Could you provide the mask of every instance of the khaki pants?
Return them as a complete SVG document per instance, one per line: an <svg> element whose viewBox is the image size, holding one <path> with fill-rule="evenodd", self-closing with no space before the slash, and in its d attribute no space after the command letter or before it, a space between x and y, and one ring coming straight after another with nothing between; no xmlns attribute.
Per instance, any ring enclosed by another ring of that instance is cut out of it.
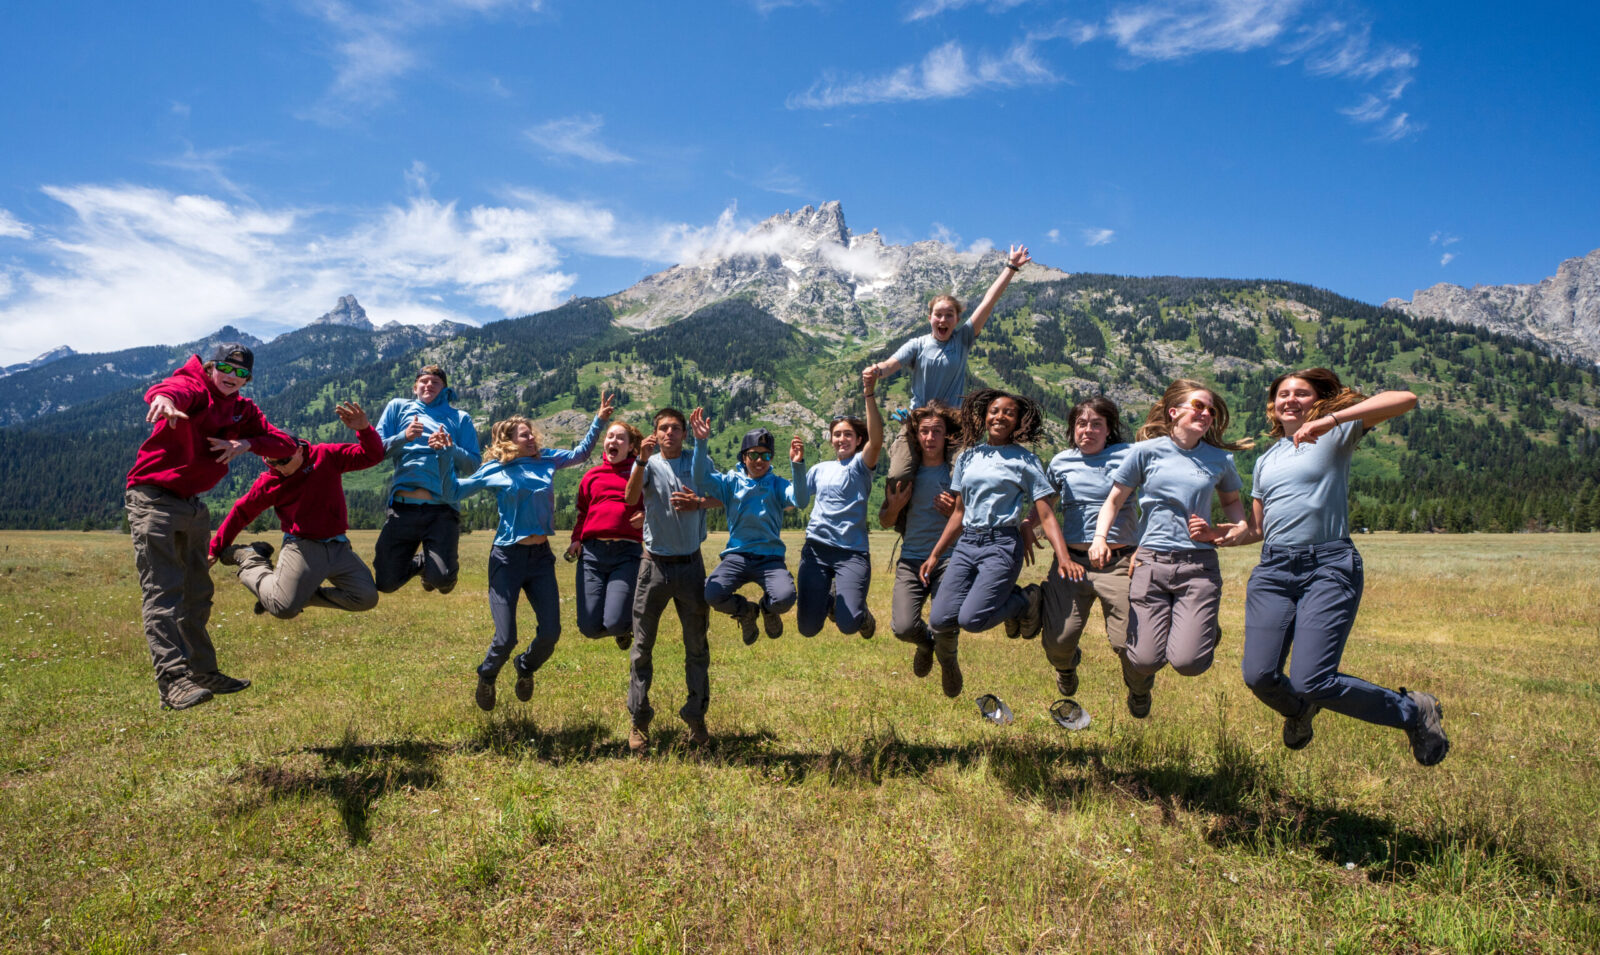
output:
<svg viewBox="0 0 1600 955"><path fill-rule="evenodd" d="M371 610L378 603L378 591L372 574L346 541L323 542L287 536L280 552L276 570L269 560L250 548L237 548L240 581L275 618L292 619L309 605L349 611Z"/></svg>
<svg viewBox="0 0 1600 955"><path fill-rule="evenodd" d="M208 554L210 531L208 510L198 497L183 498L155 485L135 485L125 491L125 502L143 596L142 620L157 677L172 679L192 673L209 673L217 670L215 650L207 630L214 589L209 571Z"/></svg>
<svg viewBox="0 0 1600 955"><path fill-rule="evenodd" d="M922 618L923 608L939 585L947 562L941 562L930 576L931 585L924 585L919 575L922 561L914 558L901 558L895 564L895 580L891 601L891 627L895 637L899 640L921 646L932 644L937 658L943 660L957 657L959 629L953 628L946 631L932 632Z"/></svg>
<svg viewBox="0 0 1600 955"><path fill-rule="evenodd" d="M1041 643L1049 663L1058 670L1076 670L1081 657L1079 644L1095 602L1100 602L1108 643L1120 662L1124 684L1137 695L1149 694L1154 682L1154 675L1139 672L1132 667L1127 657L1127 629L1130 612L1129 595L1129 567L1133 549L1123 550L1105 569L1091 567L1087 555L1072 551L1073 560L1084 570L1084 580L1075 582L1059 576L1054 562L1043 584L1043 625Z"/></svg>
<svg viewBox="0 0 1600 955"><path fill-rule="evenodd" d="M1128 658L1136 670L1153 675L1170 662L1174 670L1185 676L1196 676L1209 669L1220 634L1218 620L1222 581L1216 551L1204 549L1160 552L1139 548L1134 555L1135 566L1130 580L1130 624L1128 636Z"/></svg>

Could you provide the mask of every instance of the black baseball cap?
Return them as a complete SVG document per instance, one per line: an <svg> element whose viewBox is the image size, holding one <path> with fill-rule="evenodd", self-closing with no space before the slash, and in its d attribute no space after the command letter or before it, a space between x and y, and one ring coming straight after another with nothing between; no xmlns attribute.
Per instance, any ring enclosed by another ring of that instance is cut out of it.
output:
<svg viewBox="0 0 1600 955"><path fill-rule="evenodd" d="M216 345L213 349L209 360L213 362L222 361L249 369L253 371L253 351L242 343L234 342L226 342Z"/></svg>

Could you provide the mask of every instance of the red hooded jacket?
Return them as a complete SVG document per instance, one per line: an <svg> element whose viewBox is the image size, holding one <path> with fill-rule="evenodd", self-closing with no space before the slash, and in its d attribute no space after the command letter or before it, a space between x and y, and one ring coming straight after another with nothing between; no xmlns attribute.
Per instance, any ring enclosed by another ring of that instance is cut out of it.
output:
<svg viewBox="0 0 1600 955"><path fill-rule="evenodd" d="M348 528L347 506L342 483L343 473L372 467L384 458L384 444L371 426L358 432L359 443L333 443L310 445L306 459L294 473L285 477L270 469L257 478L249 490L237 500L211 538L208 553L215 558L252 521L269 507L275 507L284 533L310 540L325 540L344 534Z"/></svg>
<svg viewBox="0 0 1600 955"><path fill-rule="evenodd" d="M165 419L156 423L150 436L140 445L135 464L127 476L126 487L144 484L155 485L182 497L195 496L213 488L228 472L228 465L219 463L207 440L211 438L250 439L252 452L264 457L284 458L294 454L295 443L288 435L271 425L253 402L236 394L224 396L214 385L197 354L171 376L150 388L143 399L148 403L160 394L170 398L177 409L188 415L187 419Z"/></svg>

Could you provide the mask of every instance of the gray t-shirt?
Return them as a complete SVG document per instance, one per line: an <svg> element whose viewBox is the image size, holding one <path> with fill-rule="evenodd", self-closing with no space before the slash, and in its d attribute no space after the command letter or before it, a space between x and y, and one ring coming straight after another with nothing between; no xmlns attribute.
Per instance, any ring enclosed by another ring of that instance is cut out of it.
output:
<svg viewBox="0 0 1600 955"><path fill-rule="evenodd" d="M947 341L941 343L930 333L915 338L902 345L892 358L911 374L912 409L920 408L936 400L953 407L959 407L965 390L967 357L977 335L969 322L964 322L955 328Z"/></svg>
<svg viewBox="0 0 1600 955"><path fill-rule="evenodd" d="M651 456L646 463L642 496L645 519L643 537L646 551L663 556L684 556L697 552L707 535L704 510L681 512L673 509L670 498L671 494L680 490L698 491L693 475L693 460L690 448L686 443L677 458L669 459L659 453Z"/></svg>
<svg viewBox="0 0 1600 955"><path fill-rule="evenodd" d="M1125 459L1112 475L1115 483L1138 489L1141 515L1139 547L1165 552L1195 549L1214 549L1214 545L1193 540L1188 533L1188 518L1191 513L1210 519L1212 491L1238 492L1242 487L1231 453L1201 441L1194 449L1184 450L1169 437L1164 436L1132 444Z"/></svg>
<svg viewBox="0 0 1600 955"><path fill-rule="evenodd" d="M903 559L925 560L931 553L948 522L947 516L939 512L933 504L940 493L949 488L951 477L951 465L947 461L939 465L922 465L916 473L911 499L907 504L905 533L900 554Z"/></svg>
<svg viewBox="0 0 1600 955"><path fill-rule="evenodd" d="M1064 449L1051 460L1047 472L1053 485L1060 491L1061 529L1066 543L1092 543L1101 507L1113 490L1112 475L1128 454L1130 444L1120 443L1105 447L1097 454L1085 455L1077 448ZM1108 544L1115 546L1135 544L1138 538L1133 500L1131 496L1118 512L1108 535Z"/></svg>
<svg viewBox="0 0 1600 955"><path fill-rule="evenodd" d="M963 499L963 530L980 531L1020 527L1036 501L1053 496L1055 492L1037 456L1024 447L1014 444L998 446L983 444L965 450L958 455L952 474L951 489Z"/></svg>
<svg viewBox="0 0 1600 955"><path fill-rule="evenodd" d="M1348 505L1348 481L1351 458L1365 431L1359 419L1340 423L1313 443L1296 447L1288 437L1281 438L1255 461L1252 496L1262 501L1264 522L1264 543L1282 546L1305 546L1339 540L1349 536Z"/></svg>
<svg viewBox="0 0 1600 955"><path fill-rule="evenodd" d="M814 503L806 531L806 537L831 546L862 553L868 552L867 509L874 473L865 464L860 454L855 454L847 461L824 461L808 469L806 478Z"/></svg>

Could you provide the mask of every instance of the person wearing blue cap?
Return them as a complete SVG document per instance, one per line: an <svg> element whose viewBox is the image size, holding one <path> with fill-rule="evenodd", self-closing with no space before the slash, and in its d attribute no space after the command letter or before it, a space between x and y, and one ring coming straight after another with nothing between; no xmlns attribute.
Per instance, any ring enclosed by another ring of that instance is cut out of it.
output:
<svg viewBox="0 0 1600 955"><path fill-rule="evenodd" d="M793 436L789 449L793 482L776 476L771 467L776 440L768 430L759 427L746 433L741 441L738 465L720 474L701 462L709 453L706 440L696 440L694 474L706 474L702 490L724 504L730 536L716 569L707 578L704 595L711 608L731 616L740 623L742 639L747 646L757 641L757 613L769 639L782 636L782 616L796 601L795 583L785 563L786 548L781 537L783 513L790 508L804 508L809 500L803 442L798 435ZM759 583L764 593L758 603L738 593L739 586L751 582Z"/></svg>

